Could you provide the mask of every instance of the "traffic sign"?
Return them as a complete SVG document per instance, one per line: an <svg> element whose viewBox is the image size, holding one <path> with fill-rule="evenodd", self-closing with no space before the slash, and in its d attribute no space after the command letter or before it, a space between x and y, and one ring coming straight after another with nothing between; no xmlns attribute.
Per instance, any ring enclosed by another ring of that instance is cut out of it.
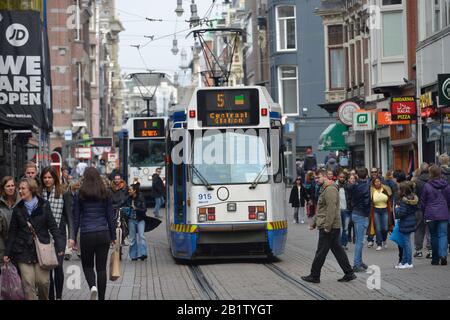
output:
<svg viewBox="0 0 450 320"><path fill-rule="evenodd" d="M72 131L70 130L65 130L64 135L65 141L71 141L72 139Z"/></svg>
<svg viewBox="0 0 450 320"><path fill-rule="evenodd" d="M90 147L79 147L75 149L75 157L78 159L86 159L88 160L92 158L92 154L91 149Z"/></svg>

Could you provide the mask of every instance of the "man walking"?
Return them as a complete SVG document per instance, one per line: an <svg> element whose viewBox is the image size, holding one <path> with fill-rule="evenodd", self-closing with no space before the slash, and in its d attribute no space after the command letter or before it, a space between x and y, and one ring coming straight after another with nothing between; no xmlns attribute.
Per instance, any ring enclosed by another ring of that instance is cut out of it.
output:
<svg viewBox="0 0 450 320"><path fill-rule="evenodd" d="M315 283L320 283L321 270L330 249L344 272L345 276L337 281L342 282L348 282L357 278L355 275L340 241L340 229L341 225L340 204L339 192L334 182L328 179L324 171L319 171L317 178L317 183L321 188L318 204L318 210L313 223L310 227L310 231L317 227L319 231L319 239L318 246L312 266L310 275L301 278L305 281Z"/></svg>
<svg viewBox="0 0 450 320"><path fill-rule="evenodd" d="M157 168L155 172L152 176L152 193L155 200L155 204L154 213L155 217L159 218L160 217L159 212L161 206L164 205L164 185L163 181L160 176L162 168Z"/></svg>
<svg viewBox="0 0 450 320"><path fill-rule="evenodd" d="M358 180L357 182L349 187L352 199L353 206L352 219L354 225L356 241L355 241L354 264L353 272L365 272L368 266L364 264L362 260L362 254L364 238L369 224L370 204L370 184L367 180L367 168L361 168L357 170Z"/></svg>

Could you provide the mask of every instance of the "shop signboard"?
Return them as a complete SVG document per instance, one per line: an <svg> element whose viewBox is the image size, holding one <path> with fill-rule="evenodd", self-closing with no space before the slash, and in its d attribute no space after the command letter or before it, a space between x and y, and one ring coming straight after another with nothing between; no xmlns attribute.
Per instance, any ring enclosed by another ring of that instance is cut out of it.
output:
<svg viewBox="0 0 450 320"><path fill-rule="evenodd" d="M450 106L450 74L439 74L438 77L438 83L439 91L438 89L439 95L439 106L437 107L441 107Z"/></svg>
<svg viewBox="0 0 450 320"><path fill-rule="evenodd" d="M392 120L391 113L389 112L378 112L377 115L377 122L378 126L382 126L399 125L407 125L413 123L415 123L415 121L411 121L405 120L396 121Z"/></svg>
<svg viewBox="0 0 450 320"><path fill-rule="evenodd" d="M393 97L391 103L391 115L393 121L406 121L404 120L410 121L416 119L417 112L416 108L416 104L415 97L411 96L405 97Z"/></svg>
<svg viewBox="0 0 450 320"><path fill-rule="evenodd" d="M346 101L341 104L338 110L338 117L341 122L345 125L350 126L352 126L353 120L353 113L361 109L359 105L357 103L350 101Z"/></svg>
<svg viewBox="0 0 450 320"><path fill-rule="evenodd" d="M353 112L353 130L356 131L369 131L374 130L374 121L373 112L369 111L361 111L357 112Z"/></svg>

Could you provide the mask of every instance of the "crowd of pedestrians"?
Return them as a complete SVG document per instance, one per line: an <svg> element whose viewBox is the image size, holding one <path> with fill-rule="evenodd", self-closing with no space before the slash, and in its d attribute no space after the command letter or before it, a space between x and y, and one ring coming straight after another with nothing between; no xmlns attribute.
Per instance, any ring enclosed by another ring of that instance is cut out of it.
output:
<svg viewBox="0 0 450 320"><path fill-rule="evenodd" d="M439 157L439 164L423 163L409 178L400 170L388 171L384 177L376 167L369 170L362 168L340 170L336 173L330 168L305 171L304 178L298 176L291 190L289 201L293 208L294 223L307 223L302 212L306 212L311 225L310 229L319 228L319 242L310 275L304 277L304 281L320 282L320 270L330 249L335 255L345 275L340 281L348 281L354 279L354 273L365 272L368 268L363 259L363 252L365 247L381 251L387 249L389 239L397 243L399 251L399 260L396 269L410 269L414 267L413 260L424 257L431 260L431 265L447 265L447 258L450 241L449 223L450 219L450 158L446 153ZM345 253L350 243L354 243L354 251L352 273L348 267ZM339 231L338 242L336 236Z"/></svg>
<svg viewBox="0 0 450 320"><path fill-rule="evenodd" d="M29 162L24 169L24 176L18 182L11 176L3 177L0 182L0 266L12 264L16 267L20 275L25 299L61 300L63 295L64 281L63 262L71 258L72 251L76 251L80 257L84 274L90 289L90 299L105 300L108 253L116 241L117 214L122 209L128 213L124 218L128 227L122 236L129 234L129 255L131 260L145 260L148 254L147 244L144 234L144 219L147 209L146 202L137 181L128 187L117 170L108 177L97 168L83 163L72 170L66 167L62 168L60 177L52 166L43 168L40 175L35 163ZM42 244L48 244L53 241L58 262L58 266L50 271L40 264L33 237L34 233ZM154 175L156 205L154 215L160 217L159 209L164 203L164 184L160 176L162 168L158 168Z"/></svg>

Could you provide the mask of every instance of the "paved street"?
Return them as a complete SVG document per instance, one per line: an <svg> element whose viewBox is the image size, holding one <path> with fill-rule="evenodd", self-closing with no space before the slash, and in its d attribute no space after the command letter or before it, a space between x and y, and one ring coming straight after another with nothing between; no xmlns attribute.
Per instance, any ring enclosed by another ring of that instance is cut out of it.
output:
<svg viewBox="0 0 450 320"><path fill-rule="evenodd" d="M115 282L108 281L106 299L115 300L176 300L231 299L235 300L242 299L280 300L292 299L299 300L316 299L298 283L314 289L326 299L366 299L370 300L389 299L450 299L450 266L431 266L428 259L415 259L413 270L398 270L393 267L397 262L398 249L393 243L389 243L388 248L378 252L373 249L364 248L364 261L369 265L378 265L381 271L381 290L369 290L366 284L369 274L359 273L357 280L349 283L339 283L335 281L343 275L331 252L322 271L321 283L315 285L303 282L300 277L308 274L315 252L318 236L317 231L309 231L307 225L293 224L289 218L288 242L285 253L273 264L258 260L210 261L199 264L200 273L206 278L206 290L204 281L199 282L192 267L188 265L176 264L170 254L165 233L165 225L161 224L156 230L146 234L149 245L149 258L145 261L131 261L125 257L122 266L122 277ZM63 299L78 300L85 300L89 298L89 292L83 274L81 289L70 290L65 288ZM80 261L75 254L71 261L65 261L65 270L71 265L80 265ZM353 262L353 245L349 245L348 256ZM288 278L279 275L280 269Z"/></svg>

